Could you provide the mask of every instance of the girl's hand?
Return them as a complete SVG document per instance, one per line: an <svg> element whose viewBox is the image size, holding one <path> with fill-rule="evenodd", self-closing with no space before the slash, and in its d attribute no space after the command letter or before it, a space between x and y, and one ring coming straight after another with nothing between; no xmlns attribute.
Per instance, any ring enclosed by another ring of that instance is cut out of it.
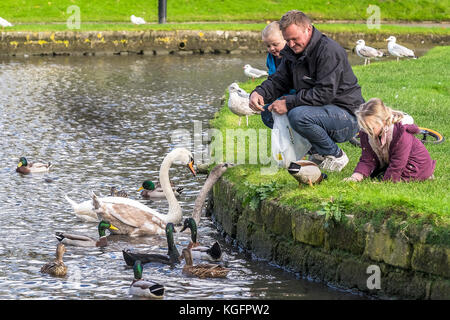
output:
<svg viewBox="0 0 450 320"><path fill-rule="evenodd" d="M351 181L356 182L362 181L364 177L363 176L362 174L358 173L353 173L351 177L345 178L344 177L343 181L347 182Z"/></svg>

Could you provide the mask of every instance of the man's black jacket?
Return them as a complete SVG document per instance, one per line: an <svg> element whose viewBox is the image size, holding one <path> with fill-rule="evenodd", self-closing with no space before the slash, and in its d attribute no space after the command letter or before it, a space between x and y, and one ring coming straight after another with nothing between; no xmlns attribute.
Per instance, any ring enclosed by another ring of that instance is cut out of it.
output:
<svg viewBox="0 0 450 320"><path fill-rule="evenodd" d="M360 104L364 103L360 87L349 63L346 52L338 43L324 35L313 26L313 32L309 43L303 52L296 55L287 44L281 52L282 60L275 73L254 90L264 98L264 103L271 103L284 94L288 93L291 88L296 89L296 94L292 94L285 97L288 110L300 105L317 106L333 104L348 110L353 114Z"/></svg>

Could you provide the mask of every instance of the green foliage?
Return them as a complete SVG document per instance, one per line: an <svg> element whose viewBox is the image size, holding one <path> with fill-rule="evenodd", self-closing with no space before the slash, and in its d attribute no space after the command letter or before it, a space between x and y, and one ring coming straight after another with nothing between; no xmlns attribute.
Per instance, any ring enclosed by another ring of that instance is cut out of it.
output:
<svg viewBox="0 0 450 320"><path fill-rule="evenodd" d="M175 1L167 1L167 22L206 21L262 21L279 19L287 10L298 9L303 11L316 20L357 20L365 22L369 16L367 10L370 4L378 6L383 20L397 20L416 21L420 20L437 21L449 20L450 12L449 1L421 0L419 5L417 0L388 1L382 0L363 0L359 1L347 0L305 0L300 2L296 0L284 0L280 1L266 0L249 0L245 1L225 0L220 1L202 0L179 0ZM158 22L158 1L95 0L1 0L0 5L0 12L2 17L13 22L65 22L70 15L67 11L68 6L75 5L80 8L82 20L88 22L100 21L107 22L129 22L131 14L142 17L149 22Z"/></svg>
<svg viewBox="0 0 450 320"><path fill-rule="evenodd" d="M121 22L117 23L106 23L102 21L96 22L82 22L79 29L69 30L72 31L134 31L157 30L165 31L188 30L213 31L219 30L236 31L252 31L259 32L267 25L264 23L245 23L233 22L213 23L209 22L187 23L176 23L135 25L130 23ZM392 25L382 25L380 29L367 29L366 23L354 24L329 24L315 23L314 25L321 31L327 33L340 33L344 32L369 34L370 33L375 33L382 38L386 38L393 34L419 34L427 35L431 34L440 35L446 35L450 34L450 28L439 27ZM29 31L33 32L44 31L68 31L67 25L64 23L57 24L51 23L44 24L35 22L25 22L27 23L16 24L12 27L6 28L4 32L23 31ZM10 21L14 24L18 21Z"/></svg>
<svg viewBox="0 0 450 320"><path fill-rule="evenodd" d="M272 195L277 188L277 182L265 183L261 183L257 185L253 185L247 181L244 184L246 191L244 195L244 205L248 205L252 210L256 210L259 206L262 200L266 199Z"/></svg>
<svg viewBox="0 0 450 320"><path fill-rule="evenodd" d="M325 215L325 228L330 227L330 224L339 223L345 221L346 218L345 213L345 205L342 200L342 195L338 195L340 196L336 199L332 198L328 201L321 202L322 209L316 212L319 215Z"/></svg>

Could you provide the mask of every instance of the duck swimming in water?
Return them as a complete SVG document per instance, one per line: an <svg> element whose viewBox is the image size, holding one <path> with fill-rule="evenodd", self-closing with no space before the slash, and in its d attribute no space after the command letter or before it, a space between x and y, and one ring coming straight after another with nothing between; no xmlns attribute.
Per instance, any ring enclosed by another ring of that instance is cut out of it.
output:
<svg viewBox="0 0 450 320"><path fill-rule="evenodd" d="M17 166L16 171L17 172L22 174L37 173L48 172L50 167L53 165L49 162L46 164L37 162L35 163L29 163L25 157L21 157Z"/></svg>
<svg viewBox="0 0 450 320"><path fill-rule="evenodd" d="M65 276L67 273L67 267L64 263L63 260L63 256L66 250L64 244L60 243L58 243L56 251L56 259L55 259L51 262L46 263L41 269L40 272L43 273L47 273L53 276Z"/></svg>
<svg viewBox="0 0 450 320"><path fill-rule="evenodd" d="M95 239L87 236L67 233L57 232L56 237L60 242L66 245L76 246L81 247L103 247L107 246L107 239L105 233L106 229L113 230L117 231L118 229L107 221L102 220L98 225L99 239Z"/></svg>

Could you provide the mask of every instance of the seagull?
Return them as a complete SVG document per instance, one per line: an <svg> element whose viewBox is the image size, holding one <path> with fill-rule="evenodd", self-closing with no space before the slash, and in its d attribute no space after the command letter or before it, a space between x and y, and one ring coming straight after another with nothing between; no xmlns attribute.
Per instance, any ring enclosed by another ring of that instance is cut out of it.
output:
<svg viewBox="0 0 450 320"><path fill-rule="evenodd" d="M370 64L370 59L373 58L381 57L383 56L383 52L381 51L365 45L365 41L361 39L356 42L356 45L355 50L358 56L365 59L364 64L364 65L369 64Z"/></svg>
<svg viewBox="0 0 450 320"><path fill-rule="evenodd" d="M248 115L260 114L260 112L252 110L249 106L249 94L245 90L241 89L237 83L232 83L229 87L229 95L228 106L231 111L235 114L239 116L239 127L241 124L241 116L246 116L247 124L248 127Z"/></svg>
<svg viewBox="0 0 450 320"><path fill-rule="evenodd" d="M396 44L396 37L392 36L389 37L389 38L384 41L388 41L388 50L390 54L397 57L398 62L400 57L411 57L415 59L417 59L417 57L415 56L413 51L403 46Z"/></svg>
<svg viewBox="0 0 450 320"><path fill-rule="evenodd" d="M258 78L264 76L268 76L268 75L267 71L260 70L252 67L248 64L247 63L244 67L244 72L247 76L252 78L253 81L255 79L253 78Z"/></svg>
<svg viewBox="0 0 450 320"><path fill-rule="evenodd" d="M6 27L12 27L13 25L9 22L6 20L0 17L0 25L2 28L2 29Z"/></svg>
<svg viewBox="0 0 450 320"><path fill-rule="evenodd" d="M146 23L144 19L139 17L137 17L133 15L131 15L131 21L132 23L137 25L144 24Z"/></svg>

